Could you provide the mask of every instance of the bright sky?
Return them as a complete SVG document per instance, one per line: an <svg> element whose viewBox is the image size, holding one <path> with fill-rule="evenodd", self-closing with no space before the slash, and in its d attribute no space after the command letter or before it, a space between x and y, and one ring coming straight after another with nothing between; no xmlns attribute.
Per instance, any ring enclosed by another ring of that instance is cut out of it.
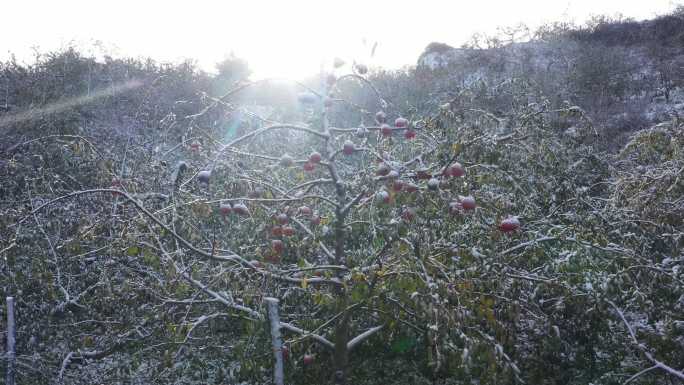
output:
<svg viewBox="0 0 684 385"><path fill-rule="evenodd" d="M322 63L338 56L348 61L355 59L372 65L394 68L414 64L427 44L436 41L458 46L465 42L474 32L494 32L498 26L510 26L523 22L534 27L544 22L562 20L582 22L592 15L600 14L625 16L643 19L668 12L683 1L661 0L422 0L341 0L337 1L315 0L219 0L4 0L0 12L0 61L10 52L15 53L20 60L29 62L32 55L32 46L47 50L63 47L72 42L88 47L92 41L101 41L113 56L149 56L164 61L179 61L185 58L196 59L207 71L231 52L248 60L256 78L273 76L300 77L319 71ZM370 47L377 41L378 45L375 58L369 58Z"/></svg>

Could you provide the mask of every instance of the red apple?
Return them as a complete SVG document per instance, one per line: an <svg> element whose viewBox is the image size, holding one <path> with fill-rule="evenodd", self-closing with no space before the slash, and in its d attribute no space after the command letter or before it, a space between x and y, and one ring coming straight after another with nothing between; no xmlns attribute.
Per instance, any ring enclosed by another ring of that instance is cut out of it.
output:
<svg viewBox="0 0 684 385"><path fill-rule="evenodd" d="M375 116L377 123L382 124L386 123L387 117L386 119L386 114L382 111L378 111Z"/></svg>
<svg viewBox="0 0 684 385"><path fill-rule="evenodd" d="M321 221L321 217L318 215L313 215L310 220L310 223L313 225L317 226L319 225Z"/></svg>
<svg viewBox="0 0 684 385"><path fill-rule="evenodd" d="M456 201L453 201L449 203L449 207L448 209L450 214L453 215L457 215L461 212L462 208L462 206L460 202Z"/></svg>
<svg viewBox="0 0 684 385"><path fill-rule="evenodd" d="M447 168L445 172L445 176L460 177L464 176L465 174L465 170L461 164L457 162Z"/></svg>
<svg viewBox="0 0 684 385"><path fill-rule="evenodd" d="M283 360L287 360L289 357L289 348L287 346L283 345L281 348L282 356L283 356Z"/></svg>
<svg viewBox="0 0 684 385"><path fill-rule="evenodd" d="M476 207L476 203L474 197L471 196L461 197L461 206L462 206L464 210L474 210Z"/></svg>
<svg viewBox="0 0 684 385"><path fill-rule="evenodd" d="M226 202L227 203L221 203L219 207L219 212L220 210L221 215L225 216L229 215L232 211L232 207L231 204Z"/></svg>
<svg viewBox="0 0 684 385"><path fill-rule="evenodd" d="M283 236L289 237L294 235L295 233L295 229L289 226L284 226L282 229Z"/></svg>
<svg viewBox="0 0 684 385"><path fill-rule="evenodd" d="M431 179L432 177L431 172L430 174L428 170L418 170L416 173L416 178L422 180Z"/></svg>
<svg viewBox="0 0 684 385"><path fill-rule="evenodd" d="M429 179L428 183L427 184L429 190L433 191L437 191L440 183L438 179L433 177L434 178Z"/></svg>
<svg viewBox="0 0 684 385"><path fill-rule="evenodd" d="M306 162L305 164L304 162L303 169L305 171L310 172L314 171L315 167L315 165L314 164L310 162Z"/></svg>
<svg viewBox="0 0 684 385"><path fill-rule="evenodd" d="M404 134L404 136L407 140L411 140L415 138L416 136L416 131L411 129L407 129Z"/></svg>
<svg viewBox="0 0 684 385"><path fill-rule="evenodd" d="M408 120L404 118L400 117L395 120L395 127L398 128L407 128L408 126Z"/></svg>
<svg viewBox="0 0 684 385"><path fill-rule="evenodd" d="M211 170L201 170L197 175L198 180L202 183L208 184L210 180L211 176Z"/></svg>
<svg viewBox="0 0 684 385"><path fill-rule="evenodd" d="M274 226L271 231L272 236L277 237L279 237L283 235L283 231L281 226Z"/></svg>
<svg viewBox="0 0 684 385"><path fill-rule="evenodd" d="M418 191L418 186L412 183L405 183L404 186L404 190L409 193L413 193Z"/></svg>
<svg viewBox="0 0 684 385"><path fill-rule="evenodd" d="M415 218L416 212L414 208L406 208L402 211L401 215L402 219L406 222L410 222L411 221Z"/></svg>
<svg viewBox="0 0 684 385"><path fill-rule="evenodd" d="M395 180L392 185L393 191L398 192L405 188L406 183L400 180Z"/></svg>
<svg viewBox="0 0 684 385"><path fill-rule="evenodd" d="M293 166L294 160L291 156L287 154L283 154L280 159L279 162L282 166L287 167Z"/></svg>
<svg viewBox="0 0 684 385"><path fill-rule="evenodd" d="M389 137L391 136L393 131L391 127L390 126L386 124L382 124L380 128L381 132L384 137Z"/></svg>
<svg viewBox="0 0 684 385"><path fill-rule="evenodd" d="M380 164L376 170L376 174L381 176L385 176L389 174L391 170L389 166L385 163L380 163Z"/></svg>
<svg viewBox="0 0 684 385"><path fill-rule="evenodd" d="M278 239L275 239L271 241L271 245L274 252L279 255L280 253L281 255L284 250L284 245L283 241Z"/></svg>
<svg viewBox="0 0 684 385"><path fill-rule="evenodd" d="M520 228L520 223L517 217L513 216L511 216L501 221L499 225L499 229L503 232L505 233L509 233L514 231Z"/></svg>
<svg viewBox="0 0 684 385"><path fill-rule="evenodd" d="M234 205L233 206L233 212L238 215L247 216L250 214L248 209L247 206L241 203L239 203Z"/></svg>
<svg viewBox="0 0 684 385"><path fill-rule="evenodd" d="M314 361L313 355L305 354L303 358L303 364L309 366L307 365L311 365Z"/></svg>
<svg viewBox="0 0 684 385"><path fill-rule="evenodd" d="M298 210L299 214L305 216L311 216L312 214L312 209L307 206L300 206Z"/></svg>
<svg viewBox="0 0 684 385"><path fill-rule="evenodd" d="M318 152L314 152L310 154L309 158L309 162L313 164L315 164L319 163L322 159L322 157L320 153Z"/></svg>
<svg viewBox="0 0 684 385"><path fill-rule="evenodd" d="M112 189L121 190L122 188L122 181L117 178L113 178L111 184L110 188ZM120 196L123 195L119 192L113 192L113 195L116 196Z"/></svg>
<svg viewBox="0 0 684 385"><path fill-rule="evenodd" d="M344 142L343 149L343 153L346 155L351 155L354 153L355 149L355 147L354 143L348 140Z"/></svg>
<svg viewBox="0 0 684 385"><path fill-rule="evenodd" d="M383 203L388 204L391 202L391 198L390 194L386 191L383 190L376 193L376 198L379 202Z"/></svg>
<svg viewBox="0 0 684 385"><path fill-rule="evenodd" d="M276 216L276 218L277 222L282 225L287 224L289 220L287 214L283 213L281 213Z"/></svg>

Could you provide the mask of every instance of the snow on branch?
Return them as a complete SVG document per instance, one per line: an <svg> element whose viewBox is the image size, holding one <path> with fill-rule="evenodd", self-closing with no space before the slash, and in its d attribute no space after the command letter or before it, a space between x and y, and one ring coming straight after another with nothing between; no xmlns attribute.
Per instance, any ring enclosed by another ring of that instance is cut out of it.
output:
<svg viewBox="0 0 684 385"><path fill-rule="evenodd" d="M647 346L641 343L637 340L636 335L632 327L626 319L622 310L616 306L614 302L606 300L618 314L625 325L633 342L649 361L655 365L647 370L643 370L636 375L642 375L655 368L659 368L665 371L669 374L678 378L684 381L684 372L677 370L658 360L649 352ZM637 377L632 376L626 383L635 379Z"/></svg>

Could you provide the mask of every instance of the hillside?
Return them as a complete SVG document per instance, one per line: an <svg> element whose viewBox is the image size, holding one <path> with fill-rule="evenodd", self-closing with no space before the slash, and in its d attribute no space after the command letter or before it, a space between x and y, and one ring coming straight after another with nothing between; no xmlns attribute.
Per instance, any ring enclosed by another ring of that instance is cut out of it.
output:
<svg viewBox="0 0 684 385"><path fill-rule="evenodd" d="M481 86L488 89L493 89L503 83L516 80L531 83L533 88L547 96L555 106L565 101L580 107L600 126L608 133L606 139L623 145L630 133L684 115L684 13L677 11L672 14L645 21L599 18L587 26L577 27L560 23L543 27L529 35L529 42L510 42L500 38L479 39L462 48L454 48L442 43L433 43L428 46L418 60L418 67L441 71L440 84L447 94L457 93L461 90ZM501 105L491 106L484 107L502 109Z"/></svg>

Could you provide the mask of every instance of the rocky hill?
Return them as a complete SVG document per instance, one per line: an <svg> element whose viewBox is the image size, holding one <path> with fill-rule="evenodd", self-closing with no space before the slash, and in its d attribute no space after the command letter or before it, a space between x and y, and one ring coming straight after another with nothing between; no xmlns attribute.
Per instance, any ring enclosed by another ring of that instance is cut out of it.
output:
<svg viewBox="0 0 684 385"><path fill-rule="evenodd" d="M528 83L532 90L547 98L556 106L566 102L579 106L587 112L598 126L603 127L610 135L625 140L627 134L684 114L684 13L681 9L669 15L645 21L599 19L584 27L556 24L544 27L535 32L527 42L507 42L495 38L457 48L441 43L430 43L419 57L416 67L439 74L441 92L452 95L479 88L492 88L512 81ZM483 105L488 108L503 109L511 102L509 97L500 105Z"/></svg>

